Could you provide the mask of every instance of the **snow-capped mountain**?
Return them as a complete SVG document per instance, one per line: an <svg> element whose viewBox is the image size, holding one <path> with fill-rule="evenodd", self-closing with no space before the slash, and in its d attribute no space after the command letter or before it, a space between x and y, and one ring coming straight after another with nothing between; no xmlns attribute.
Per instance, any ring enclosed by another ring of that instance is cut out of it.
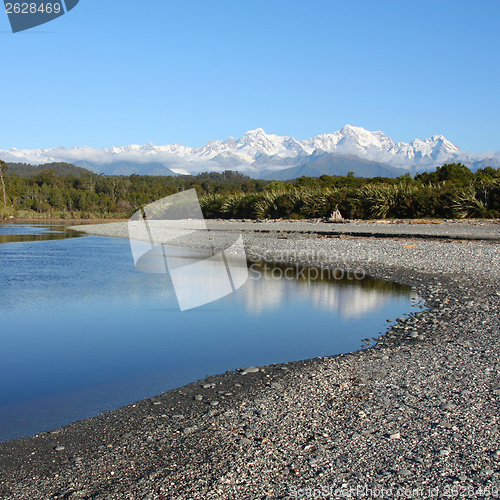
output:
<svg viewBox="0 0 500 500"><path fill-rule="evenodd" d="M424 140L415 139L409 143L395 142L381 131L369 131L361 127L347 125L336 132L321 135L305 140L298 140L293 137L268 134L261 128L249 131L239 139L231 137L225 140L211 141L199 149L177 144L157 146L151 143L144 145L132 145L99 149L84 147L41 149L22 149L0 150L0 158L6 161L36 164L64 161L99 172L129 175L133 173L189 173L194 174L207 171L237 170L253 177L272 177L273 173L289 169L302 172L314 160L317 164L318 155L323 155L322 165L334 164L342 158L345 164L347 156L353 166L356 158L363 160L364 176L371 165L378 170L375 175L399 175L405 171L415 172L432 169L447 162L462 162L473 169L489 165L496 168L500 167L500 152L473 154L464 152L441 135L436 135Z"/></svg>

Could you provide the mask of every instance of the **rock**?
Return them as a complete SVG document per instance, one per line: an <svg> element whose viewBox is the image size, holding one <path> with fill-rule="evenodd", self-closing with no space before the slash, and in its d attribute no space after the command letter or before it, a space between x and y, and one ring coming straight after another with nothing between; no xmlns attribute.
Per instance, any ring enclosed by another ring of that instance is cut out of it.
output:
<svg viewBox="0 0 500 500"><path fill-rule="evenodd" d="M65 450L65 447L63 446L57 446L53 449L56 451L61 451Z"/></svg>
<svg viewBox="0 0 500 500"><path fill-rule="evenodd" d="M267 410L263 409L257 411L257 415L262 416L264 416L268 414Z"/></svg>
<svg viewBox="0 0 500 500"><path fill-rule="evenodd" d="M241 445L247 445L251 444L251 440L245 437L246 438L243 438L239 439L238 443Z"/></svg>
<svg viewBox="0 0 500 500"><path fill-rule="evenodd" d="M440 405L440 409L447 410L451 410L455 408L455 405L451 403L443 403Z"/></svg>
<svg viewBox="0 0 500 500"><path fill-rule="evenodd" d="M258 368L254 366L251 366L244 369L244 372L249 373L256 373L260 371L259 368Z"/></svg>
<svg viewBox="0 0 500 500"><path fill-rule="evenodd" d="M199 401L200 401L204 398L203 397L202 395L195 395L194 398L194 400Z"/></svg>
<svg viewBox="0 0 500 500"><path fill-rule="evenodd" d="M407 476L411 474L411 471L406 469L402 469L397 471L397 474L403 476Z"/></svg>
<svg viewBox="0 0 500 500"><path fill-rule="evenodd" d="M451 452L451 450L449 449L443 449L439 451L439 454L442 456L449 456Z"/></svg>
<svg viewBox="0 0 500 500"><path fill-rule="evenodd" d="M215 400L213 401L211 401L210 404L211 406L215 406L219 405L219 401Z"/></svg>
<svg viewBox="0 0 500 500"><path fill-rule="evenodd" d="M393 440L398 439L402 438L401 437L400 432L395 432L397 433L393 433L389 435L389 439Z"/></svg>

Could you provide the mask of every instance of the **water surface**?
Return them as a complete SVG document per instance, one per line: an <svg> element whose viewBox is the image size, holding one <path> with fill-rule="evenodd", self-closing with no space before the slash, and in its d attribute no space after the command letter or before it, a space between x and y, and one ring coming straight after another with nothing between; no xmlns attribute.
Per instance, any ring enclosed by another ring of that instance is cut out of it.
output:
<svg viewBox="0 0 500 500"><path fill-rule="evenodd" d="M231 295L202 307L180 312L173 288L167 276L141 273L135 269L128 240L91 236L73 238L64 225L0 225L0 241L10 241L0 246L0 441L29 435L109 410L213 374L240 367L276 363L353 351L360 348L362 339L374 336L387 327L386 320L411 312L412 294L410 288L379 280L295 280L273 278L272 269L254 268L246 284ZM44 241L28 240L32 236L52 235ZM13 242L8 238L16 235L24 239Z"/></svg>

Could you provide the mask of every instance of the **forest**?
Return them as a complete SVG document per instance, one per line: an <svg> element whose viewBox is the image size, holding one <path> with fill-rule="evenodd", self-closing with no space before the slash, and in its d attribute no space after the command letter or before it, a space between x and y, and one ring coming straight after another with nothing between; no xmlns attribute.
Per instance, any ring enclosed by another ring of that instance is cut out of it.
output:
<svg viewBox="0 0 500 500"><path fill-rule="evenodd" d="M302 177L289 181L267 181L253 179L237 172L205 173L194 176L149 176L145 175L115 176L99 175L70 164L59 163L36 166L21 164L10 164L0 161L0 218L61 218L65 219L116 218L129 218L135 211L160 198L188 189L196 189L205 218L272 219L295 219L328 218L337 207L345 219L426 218L500 218L500 170L489 167L473 172L463 165L454 163L444 165L433 172L425 172L412 177L408 174L397 178L360 178L351 174L340 177L324 175L317 178Z"/></svg>

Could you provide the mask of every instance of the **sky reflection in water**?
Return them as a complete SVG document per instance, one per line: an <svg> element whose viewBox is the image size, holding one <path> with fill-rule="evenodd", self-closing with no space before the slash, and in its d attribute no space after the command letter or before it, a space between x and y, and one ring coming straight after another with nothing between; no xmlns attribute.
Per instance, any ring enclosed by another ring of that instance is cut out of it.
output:
<svg viewBox="0 0 500 500"><path fill-rule="evenodd" d="M213 374L243 366L276 363L359 350L363 338L375 336L387 326L386 320L411 311L411 289L380 280L336 281L274 279L260 267L260 279L254 267L246 284L231 295L196 309L180 312L169 276L139 273L135 268L127 240L91 236L67 239L0 244L0 263L0 441L46 430L129 403ZM17 234L68 234L64 226L25 227ZM13 234L20 229L1 225L0 235Z"/></svg>

